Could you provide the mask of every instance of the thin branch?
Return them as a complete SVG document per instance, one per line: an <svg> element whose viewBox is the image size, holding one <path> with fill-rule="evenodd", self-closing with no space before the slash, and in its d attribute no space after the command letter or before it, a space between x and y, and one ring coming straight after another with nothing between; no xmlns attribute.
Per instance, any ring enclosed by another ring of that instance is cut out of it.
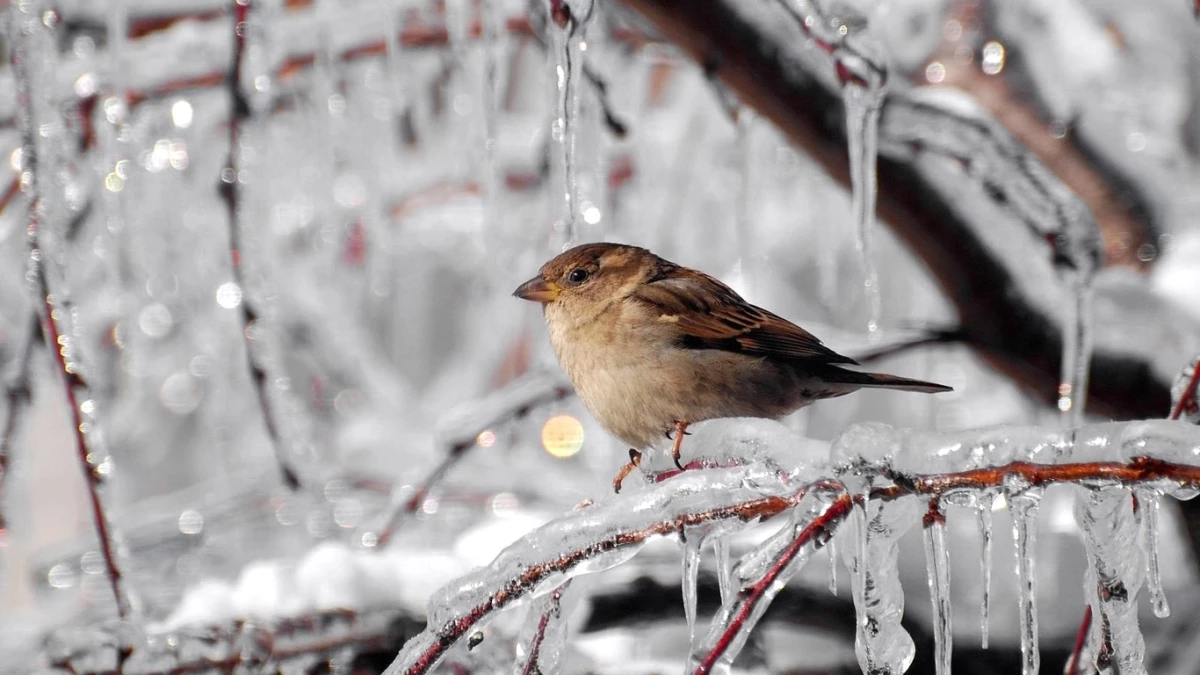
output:
<svg viewBox="0 0 1200 675"><path fill-rule="evenodd" d="M613 529L605 523L589 523L592 527L605 528L583 546L555 554L546 560L527 560L508 577L488 581L492 590L477 604L465 607L439 625L431 625L411 642L412 651L403 653L387 672L392 675L418 675L429 672L449 649L463 639L481 620L527 595L549 578L566 573L587 560L645 542L652 537L684 531L688 528L718 521L766 519L793 508L813 489L829 490L835 487L826 479L804 486L787 495L770 495L729 503L685 509L643 526ZM1200 467L1178 464L1141 456L1126 464L1103 462L1050 465L1017 462L997 467L952 473L910 476L895 485L871 490L870 498L890 501L912 493L934 497L956 491L1000 488L1017 476L1033 487L1059 483L1085 484L1090 481L1118 481L1126 485L1167 480L1182 485L1200 485ZM730 647L737 632L744 629L760 603L767 599L771 588L805 545L821 546L851 510L853 499L843 491L798 532L793 541L779 552L766 574L741 592L732 620L718 632L710 652L703 657L697 673L706 673ZM715 499L726 495L709 495Z"/></svg>
<svg viewBox="0 0 1200 675"><path fill-rule="evenodd" d="M359 535L360 540L373 546L385 547L404 521L419 510L431 492L477 443L478 435L497 426L521 419L543 406L565 399L574 393L572 389L541 373L530 373L505 387L446 416L439 426L450 430L444 440L446 449L444 457L411 494L397 486L393 490L392 500L386 511L386 523L375 532L365 531Z"/></svg>
<svg viewBox="0 0 1200 675"><path fill-rule="evenodd" d="M242 189L239 168L241 133L242 124L250 115L249 105L242 90L241 75L251 0L235 0L233 13L234 47L232 62L226 79L231 101L230 120L228 126L228 138L229 152L226 166L221 175L220 193L227 209L230 259L234 283L243 291L240 306L241 330L245 344L248 372L257 397L265 428L285 485L292 490L300 489L300 479L287 457L268 387L268 378L265 366L256 355L255 344L249 330L258 323L258 314L252 306L242 266L244 251L241 239L242 228L240 206Z"/></svg>
<svg viewBox="0 0 1200 675"><path fill-rule="evenodd" d="M547 603L547 607L541 614L533 636L530 642L528 652L528 659L522 669L522 675L540 675L541 671L538 661L542 644L551 621L556 619L561 620L561 602L564 592L570 585L570 579L552 591Z"/></svg>
<svg viewBox="0 0 1200 675"><path fill-rule="evenodd" d="M23 147L23 170L32 177L26 187L28 201L26 221L29 275L33 279L34 305L39 313L44 336L60 376L70 412L77 458L87 485L92 518L119 617L125 620L133 611L116 554L116 546L100 493L100 487L103 478L98 460L102 461L98 453L94 453L80 403L79 391L94 405L89 387L80 371L77 359L68 360L67 353L79 351L73 338L61 333L59 319L67 320L70 312L64 298L56 295L51 287L46 268L48 258L42 246L41 200L40 185L44 180L39 171L36 135L34 129L39 113L34 87L47 84L38 79L38 42L51 40L44 27L24 34L12 52L12 63L16 81ZM119 663L129 654L123 647L119 652ZM35 21L41 27L42 22L39 16ZM32 7L23 11L37 11Z"/></svg>

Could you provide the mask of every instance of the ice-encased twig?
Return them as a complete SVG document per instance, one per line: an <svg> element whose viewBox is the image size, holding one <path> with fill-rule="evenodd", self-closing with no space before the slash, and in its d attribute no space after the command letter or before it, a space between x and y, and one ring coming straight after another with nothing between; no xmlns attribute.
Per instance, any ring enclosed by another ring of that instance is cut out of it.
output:
<svg viewBox="0 0 1200 675"><path fill-rule="evenodd" d="M234 282L242 293L239 309L240 326L247 360L247 370L258 401L266 433L285 485L294 490L300 488L300 479L288 456L280 430L275 407L272 401L268 373L253 336L254 329L261 331L258 311L253 307L243 267L245 251L242 239L243 232L242 213L242 177L239 171L242 139L242 125L251 117L251 108L242 86L242 72L246 49L246 37L252 0L234 0L232 17L233 49L227 80L231 108L228 126L228 159L220 177L219 192L226 206L231 273Z"/></svg>
<svg viewBox="0 0 1200 675"><path fill-rule="evenodd" d="M489 566L482 568L437 591L429 601L429 622L426 630L412 639L387 671L388 675L427 673L457 641L494 612L528 596L546 592L574 575L605 570L627 560L651 537L669 534L707 523L726 521L750 521L780 513L798 503L800 482L782 480L775 469L760 464L729 469L690 471L636 493L611 497L582 510L572 512L531 533L504 550Z"/></svg>
<svg viewBox="0 0 1200 675"><path fill-rule="evenodd" d="M1086 577L1085 594L1092 607L1092 644L1096 646L1096 667L1103 673L1115 667L1122 675L1137 675L1146 672L1143 661L1145 648L1137 618L1137 598L1145 573L1143 552L1138 540L1140 532L1133 509L1131 492L1125 486L1094 488L1077 487L1076 518L1083 532L1090 569Z"/></svg>
<svg viewBox="0 0 1200 675"><path fill-rule="evenodd" d="M570 610L563 607L563 597L570 587L573 580L568 580L551 592L536 599L530 609L529 619L518 640L517 662L514 672L518 675L539 675L559 672L567 634L567 616Z"/></svg>
<svg viewBox="0 0 1200 675"><path fill-rule="evenodd" d="M45 12L41 2L31 2L14 6L10 20L14 46L11 55L16 80L22 143L22 185L28 197L26 236L29 256L27 276L33 296L33 304L40 315L42 331L60 376L70 411L77 457L87 485L92 518L117 612L121 620L130 617L134 610L117 556L119 548L100 491L102 481L111 465L89 431L94 425L96 403L87 384L79 356L79 347L64 290L52 288L47 267L49 260L43 245L45 223L41 222L43 187L51 185L40 164L38 127L47 121L53 109L52 98L45 90L51 80L50 70L56 61L52 27L57 18L53 12ZM123 662L129 653L129 646L123 644L118 647L118 663Z"/></svg>
<svg viewBox="0 0 1200 675"><path fill-rule="evenodd" d="M381 526L364 528L357 536L365 545L382 547L386 545L406 516L418 510L430 492L477 442L478 436L484 431L506 422L524 417L534 410L548 403L561 400L571 395L574 391L557 377L541 371L528 373L501 389L449 411L436 424L439 441L446 450L443 459L415 489L408 489L403 485L395 486L383 514Z"/></svg>
<svg viewBox="0 0 1200 675"><path fill-rule="evenodd" d="M794 574L810 559L812 554L828 542L837 526L851 511L852 499L839 485L813 485L792 512L786 526L739 560L733 572L738 591L723 602L703 643L693 646L686 671L701 675L717 672L727 672L774 597Z"/></svg>
<svg viewBox="0 0 1200 675"><path fill-rule="evenodd" d="M893 470L885 472L891 483L870 488L867 512L870 526L864 568L870 583L864 586L861 625L868 626L871 639L886 638L897 659L909 653L899 632L901 594L885 580L894 577L895 538L917 519L915 495L946 497L1008 488L1016 514L1015 525L1023 581L1024 633L1029 673L1036 671L1037 660L1032 568L1037 497L1042 487L1054 483L1093 484L1101 480L1130 485L1149 483L1190 496L1200 484L1200 428L1179 422L1158 421L1108 424L1063 431L1023 427L945 434L906 433L875 424L842 435L891 446ZM528 597L545 593L575 575L612 568L633 556L648 539L713 524L746 522L776 515L795 507L811 492L831 489L811 467L787 475L771 460L727 468L695 468L654 483L642 492L617 495L585 509L562 516L511 545L492 563L438 590L429 602L429 626L406 646L387 672L391 675L428 673L450 648L495 612ZM801 527L793 522L794 537L767 551L798 556L830 533L851 511L853 499L841 495ZM770 598L768 582L755 591L756 603L739 604L724 628L709 630L713 649L697 658L699 664L718 664L747 621L756 617ZM759 578L778 580L793 558L780 557L758 569L775 570ZM899 471L899 466L923 466L926 473ZM878 447L871 447L869 460L877 460ZM850 445L836 440L833 445L848 451Z"/></svg>

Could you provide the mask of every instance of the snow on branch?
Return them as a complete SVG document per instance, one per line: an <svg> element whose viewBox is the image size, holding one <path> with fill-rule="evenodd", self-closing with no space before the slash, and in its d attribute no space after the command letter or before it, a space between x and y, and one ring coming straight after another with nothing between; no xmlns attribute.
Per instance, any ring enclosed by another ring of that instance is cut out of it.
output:
<svg viewBox="0 0 1200 675"><path fill-rule="evenodd" d="M1141 638L1133 608L1148 559L1153 564L1154 536L1147 539L1152 551L1146 559L1130 539L1136 532L1132 493L1153 501L1163 494L1187 500L1200 488L1200 429L1175 420L1100 424L1065 430L1007 427L946 434L898 430L880 424L853 427L832 443L828 461L803 461L784 471L782 448L769 448L775 457L753 452L740 466L684 470L639 492L616 495L558 518L509 546L489 565L446 585L430 598L427 629L409 641L387 672L391 675L425 673L497 611L552 592L577 575L609 569L632 558L649 539L670 534L685 539L719 525L723 535L775 516L787 516L786 525L735 564L731 577L737 591L727 595L704 640L693 646L688 671L702 675L729 665L774 596L795 573L854 513L858 540L851 555L859 624L876 627L858 638L859 663L870 673L881 667L902 671L913 658L914 645L899 624L904 602L896 574L895 540L924 512L926 529L939 526L942 503L990 509L992 495L1005 495L1014 515L1017 559L1021 561L1022 649L1028 667L1037 668L1035 582L1031 551L1041 490L1052 484L1073 484L1085 494L1080 513L1097 593L1093 603L1108 628L1103 639L1124 672L1141 672ZM720 435L719 447L745 447L746 432L761 439L771 423L723 420L702 425L697 436ZM949 656L950 602L935 602L935 629ZM947 567L948 550L933 543L930 572ZM1157 570L1149 570L1151 596L1156 596ZM931 503L928 511L913 508L921 499Z"/></svg>

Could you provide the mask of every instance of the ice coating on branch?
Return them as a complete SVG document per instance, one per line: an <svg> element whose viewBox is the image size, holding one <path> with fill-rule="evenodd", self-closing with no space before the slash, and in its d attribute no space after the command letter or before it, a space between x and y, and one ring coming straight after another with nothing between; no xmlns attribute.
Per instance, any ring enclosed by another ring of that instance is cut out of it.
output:
<svg viewBox="0 0 1200 675"><path fill-rule="evenodd" d="M528 615L517 639L516 661L513 670L515 675L540 674L560 673L567 640L568 618L579 595L571 590L572 581L568 580L551 592L539 597L531 603Z"/></svg>
<svg viewBox="0 0 1200 675"><path fill-rule="evenodd" d="M452 447L464 444L472 444L481 432L512 416L516 412L528 409L545 402L564 398L572 392L570 385L559 375L544 371L534 371L524 375L505 386L485 396L452 409L439 418L437 424L437 436L448 446Z"/></svg>
<svg viewBox="0 0 1200 675"><path fill-rule="evenodd" d="M1092 645L1096 645L1097 668L1103 673L1115 667L1123 675L1138 675L1146 672L1143 662L1145 649L1137 618L1137 596L1146 571L1139 540L1140 533L1133 509L1131 492L1123 487L1091 489L1080 487L1076 489L1076 518L1083 531L1090 569L1086 579L1085 594L1092 606L1093 620L1091 624Z"/></svg>
<svg viewBox="0 0 1200 675"><path fill-rule="evenodd" d="M1170 606L1163 590L1159 560L1159 528L1158 523L1161 495L1157 490L1144 488L1135 490L1142 527L1142 547L1146 553L1147 585L1154 613L1159 618L1166 618L1170 616Z"/></svg>
<svg viewBox="0 0 1200 675"><path fill-rule="evenodd" d="M1022 659L1022 675L1037 675L1040 668L1036 598L1036 585L1035 568L1037 520L1041 494L1041 488L1030 488L1018 494L1010 494L1008 498L1013 524L1014 552L1018 582L1018 601L1020 621L1020 639Z"/></svg>
<svg viewBox="0 0 1200 675"><path fill-rule="evenodd" d="M880 150L893 157L912 156L918 152L950 158L961 164L969 175L982 183L987 192L996 196L1028 229L1033 236L1048 243L1054 264L1061 268L1075 269L1087 283L1104 260L1104 245L1094 219L1084 203L1019 142L967 95L952 89L931 87L915 89L891 96L880 126Z"/></svg>
<svg viewBox="0 0 1200 675"><path fill-rule="evenodd" d="M854 600L857 612L855 650L862 672L899 675L907 669L915 655L915 643L902 625L904 598L897 565L899 539L919 518L920 504L915 497L906 496L892 502L869 501L865 508L866 524L861 562L852 547L844 547L843 554L852 570L857 567L862 571L851 576Z"/></svg>
<svg viewBox="0 0 1200 675"><path fill-rule="evenodd" d="M982 593L980 608L981 634L981 648L987 649L989 641L989 615L991 596L992 561L993 533L993 508L994 496L990 491L979 497L977 506L980 532L982 540L981 565Z"/></svg>
<svg viewBox="0 0 1200 675"><path fill-rule="evenodd" d="M693 648L688 661L687 672L728 672L733 662L772 600L788 581L828 539L836 522L849 512L849 501L841 490L811 489L790 513L787 524L763 543L742 557L734 568L732 581L739 590L724 601L704 641ZM814 529L814 524L825 519L822 527Z"/></svg>
<svg viewBox="0 0 1200 675"><path fill-rule="evenodd" d="M925 518L924 539L929 588L933 612L933 622L935 649L935 665L937 675L949 675L952 651L952 623L950 587L950 553L946 543L946 529L945 516L940 507L940 503L936 502L930 505L930 509Z"/></svg>
<svg viewBox="0 0 1200 675"><path fill-rule="evenodd" d="M774 468L759 462L731 468L692 470L637 492L616 495L558 518L510 545L489 565L464 576L433 593L428 602L428 628L408 642L387 673L403 673L415 664L437 662L448 647L497 610L529 597L546 593L576 575L606 570L632 557L649 538L704 523L743 522L780 509L798 488L819 477L820 471L806 470L786 479Z"/></svg>
<svg viewBox="0 0 1200 675"><path fill-rule="evenodd" d="M799 434L782 424L771 420L748 418L724 418L705 421L691 426L682 449L685 460L721 462L738 461L762 461L775 466L781 471L790 471L795 467L813 467L826 465L830 453L829 444ZM644 467L647 460L656 465L674 466L664 452L652 454L643 460Z"/></svg>

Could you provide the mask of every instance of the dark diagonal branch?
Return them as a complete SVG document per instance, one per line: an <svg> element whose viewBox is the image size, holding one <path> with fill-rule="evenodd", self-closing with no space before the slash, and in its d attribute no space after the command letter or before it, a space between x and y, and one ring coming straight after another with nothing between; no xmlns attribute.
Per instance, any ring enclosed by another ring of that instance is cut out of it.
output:
<svg viewBox="0 0 1200 675"><path fill-rule="evenodd" d="M926 264L958 310L964 339L1001 371L1050 404L1057 400L1065 319L1061 314L1070 285L1053 268L1060 251L1049 251L1029 231L1023 195L1009 194L975 175L963 157L901 137L911 121L925 120L929 101L898 90L889 95L882 112L879 168L879 204L881 216ZM713 0L679 3L668 0L622 0L784 132L845 186L849 184L843 105L827 61L817 63L790 15L774 4ZM1124 287L1111 291L1102 284L1095 292L1095 303L1107 329L1097 336L1088 399L1096 413L1122 418L1159 417L1169 404L1167 379L1193 345L1168 345L1166 340L1200 333L1194 323L1172 311L1144 287ZM1017 174L1030 171L1038 184L1053 178L995 124L980 124L978 114L956 117L949 106L936 106L941 120L961 125L972 153L979 144L999 161L1015 152L1020 165L1000 167ZM1117 341L1112 337L1128 330L1140 335L1174 336L1159 342Z"/></svg>
<svg viewBox="0 0 1200 675"><path fill-rule="evenodd" d="M23 146L23 169L31 177L26 186L27 197L26 236L33 302L42 324L41 333L45 338L62 383L70 414L77 458L87 486L92 517L118 615L125 620L133 611L117 558L117 548L100 492L101 484L106 471L105 458L93 445L88 432L93 422L85 418L84 401L91 407L87 416L93 416L95 403L78 359L79 348L73 335L63 333L59 322L70 324L70 308L61 289L52 288L47 270L48 257L43 246L42 197L41 187L53 184L42 172L39 162L37 126L45 113L45 92L39 89L48 85L44 55L48 46L53 46L53 36L39 15L39 9L33 5L15 10L18 14L12 21L27 21L37 27L23 32L11 55L17 83L17 95ZM121 649L119 662L129 655ZM34 12L32 21L21 13Z"/></svg>
<svg viewBox="0 0 1200 675"><path fill-rule="evenodd" d="M243 267L244 248L241 239L241 203L242 185L239 168L242 123L250 116L249 106L242 89L241 76L251 0L236 0L233 6L234 50L227 81L231 103L230 120L228 126L229 151L227 163L221 174L220 193L227 209L230 260L234 283L241 289L240 316L249 375L258 400L266 431L284 482L292 490L300 488L300 480L288 457L280 434L276 412L270 398L268 379L265 365L257 354L252 330L258 325L258 316L250 300Z"/></svg>

